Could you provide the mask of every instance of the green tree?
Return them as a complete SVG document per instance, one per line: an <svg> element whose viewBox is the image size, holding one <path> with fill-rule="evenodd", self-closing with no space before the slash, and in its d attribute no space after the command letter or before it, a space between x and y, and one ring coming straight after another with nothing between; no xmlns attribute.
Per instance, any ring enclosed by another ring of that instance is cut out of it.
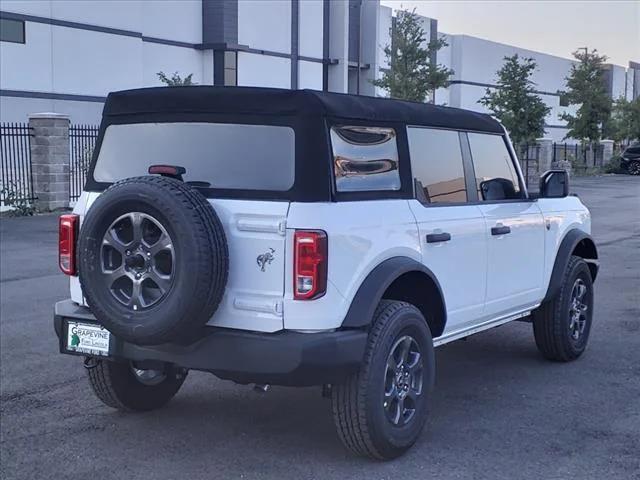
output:
<svg viewBox="0 0 640 480"><path fill-rule="evenodd" d="M640 140L640 96L631 102L621 97L613 103L611 118L606 122L605 134L607 137L619 142L624 140L629 141L636 140Z"/></svg>
<svg viewBox="0 0 640 480"><path fill-rule="evenodd" d="M560 118L566 121L569 131L566 136L584 141L597 142L602 138L602 134L611 113L612 101L606 90L604 76L605 71L604 66L607 56L599 55L595 49L591 51L586 47L573 53L578 62L572 65L570 73L566 79L568 89L566 93L566 98L570 104L579 106L575 115L568 113L563 113Z"/></svg>
<svg viewBox="0 0 640 480"><path fill-rule="evenodd" d="M192 73L187 76L183 78L176 71L169 78L163 71L159 71L157 75L160 81L168 86L183 86L196 85L192 81Z"/></svg>
<svg viewBox="0 0 640 480"><path fill-rule="evenodd" d="M515 144L522 144L540 137L544 135L545 118L551 110L535 92L535 84L530 78L537 66L536 62L531 58L521 58L516 54L509 57L504 57L505 62L497 72L497 88L487 88L485 95L478 101L492 112L494 116L500 120L507 130Z"/></svg>
<svg viewBox="0 0 640 480"><path fill-rule="evenodd" d="M399 10L396 16L395 27L390 28L391 45L387 45L384 50L390 68L383 72L382 78L374 80L373 84L385 90L393 98L422 102L428 99L433 101L435 89L448 86L449 78L454 71L442 65L433 63L429 60L436 52L447 45L443 38L425 44L425 32L415 11Z"/></svg>

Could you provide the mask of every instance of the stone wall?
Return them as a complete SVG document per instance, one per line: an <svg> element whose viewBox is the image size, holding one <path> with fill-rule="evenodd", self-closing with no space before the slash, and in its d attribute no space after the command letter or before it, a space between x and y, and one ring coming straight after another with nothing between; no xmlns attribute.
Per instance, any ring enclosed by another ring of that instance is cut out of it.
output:
<svg viewBox="0 0 640 480"><path fill-rule="evenodd" d="M70 150L69 139L69 117L63 114L51 113L30 114L29 122L33 135L30 149L33 180L34 196L37 197L36 206L37 211L49 211L69 207Z"/></svg>

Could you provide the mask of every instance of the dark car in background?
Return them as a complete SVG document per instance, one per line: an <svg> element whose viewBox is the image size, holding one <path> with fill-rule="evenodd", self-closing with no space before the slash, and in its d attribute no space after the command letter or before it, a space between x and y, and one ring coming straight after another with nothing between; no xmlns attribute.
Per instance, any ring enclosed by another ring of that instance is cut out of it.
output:
<svg viewBox="0 0 640 480"><path fill-rule="evenodd" d="M621 155L622 159L622 164L625 169L632 175L640 175L640 142L635 142L637 143L632 144L625 149Z"/></svg>

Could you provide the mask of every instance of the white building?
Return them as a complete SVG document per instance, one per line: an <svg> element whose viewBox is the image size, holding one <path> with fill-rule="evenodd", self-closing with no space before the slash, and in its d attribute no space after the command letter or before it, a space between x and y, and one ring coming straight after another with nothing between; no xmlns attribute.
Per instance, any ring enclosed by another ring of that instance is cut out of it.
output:
<svg viewBox="0 0 640 480"><path fill-rule="evenodd" d="M159 85L158 72L193 74L193 81L199 84L261 86L322 89L368 95L383 94L370 83L387 66L383 49L390 41L389 30L392 24L392 10L374 0L0 0L0 121L26 121L28 113L50 111L70 114L73 123L98 123L104 100L109 91ZM455 70L450 87L436 92L436 103L483 111L477 102L488 86L493 86L504 56L516 53L537 59L538 69L534 77L541 96L553 108L548 120L547 136L560 140L566 131L557 115L566 109L560 103L571 60L463 35L447 35L438 31L437 19L422 18L428 40L444 35L449 45L432 59ZM640 93L640 64L631 62L628 68L610 65L609 86L612 97L636 98Z"/></svg>
<svg viewBox="0 0 640 480"><path fill-rule="evenodd" d="M497 80L497 72L504 63L504 57L517 54L521 57L531 57L537 62L537 70L532 77L532 81L536 83L537 93L551 109L546 121L546 130L545 137L561 142L568 131L565 124L559 117L563 112L574 113L577 107L567 105L560 92L566 89L566 78L570 72L573 60L491 41L466 35L451 35L438 31L438 23L436 19L421 17L426 39L444 38L448 45L438 52L437 57L433 60L454 70L449 88L436 90L435 101L438 104L486 112L486 108L477 102L485 95L487 88L495 87ZM623 97L630 100L640 97L640 63L630 61L628 68L611 64L607 65L606 79L608 91L613 99ZM392 17L392 9L387 7L380 7L380 25L390 25ZM381 36L380 44L385 45L390 43L388 28L380 28ZM379 54L383 59L384 53L381 47Z"/></svg>

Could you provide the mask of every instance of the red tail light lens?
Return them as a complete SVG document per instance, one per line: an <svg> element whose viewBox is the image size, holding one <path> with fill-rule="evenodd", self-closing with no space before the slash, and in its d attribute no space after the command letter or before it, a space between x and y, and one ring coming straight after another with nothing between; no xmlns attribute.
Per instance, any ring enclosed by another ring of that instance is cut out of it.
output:
<svg viewBox="0 0 640 480"><path fill-rule="evenodd" d="M294 299L299 300L307 300L317 298L325 294L327 282L327 265L328 261L327 244L327 236L325 232L321 231L296 231L294 235Z"/></svg>
<svg viewBox="0 0 640 480"><path fill-rule="evenodd" d="M59 216L59 266L63 273L67 275L76 275L75 249L77 237L77 233L80 216L73 214Z"/></svg>

